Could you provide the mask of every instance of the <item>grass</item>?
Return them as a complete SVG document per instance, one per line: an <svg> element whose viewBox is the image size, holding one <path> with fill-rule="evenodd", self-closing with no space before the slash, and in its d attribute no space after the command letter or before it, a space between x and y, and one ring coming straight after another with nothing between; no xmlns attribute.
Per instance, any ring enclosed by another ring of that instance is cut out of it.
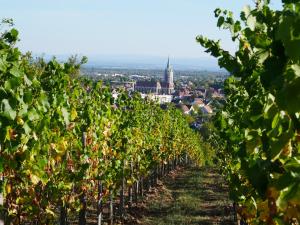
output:
<svg viewBox="0 0 300 225"><path fill-rule="evenodd" d="M181 169L177 171L170 176L166 177L160 184L157 189L149 193L144 203L143 207L136 209L138 211L136 224L147 225L170 225L201 224L205 225L222 224L233 224L233 216L229 209L231 204L228 198L228 190L222 178L219 174L216 168L208 167L199 168L197 167L191 167L189 168Z"/></svg>

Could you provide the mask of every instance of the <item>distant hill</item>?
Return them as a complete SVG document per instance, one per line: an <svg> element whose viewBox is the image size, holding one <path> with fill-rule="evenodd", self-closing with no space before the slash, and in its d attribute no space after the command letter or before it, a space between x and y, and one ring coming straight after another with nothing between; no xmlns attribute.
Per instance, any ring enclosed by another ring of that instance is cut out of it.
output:
<svg viewBox="0 0 300 225"><path fill-rule="evenodd" d="M139 69L164 69L166 65L167 61L167 57L136 56L95 56L93 57L89 57L89 61L85 66L91 66L107 68L126 68L130 69L134 68ZM211 70L215 71L220 69L215 59L207 58L176 58L170 57L171 63L175 71L176 70Z"/></svg>
<svg viewBox="0 0 300 225"><path fill-rule="evenodd" d="M164 69L166 65L168 56L164 57L158 56L148 56L126 55L87 55L88 59L88 63L84 65L87 67L105 68L120 69ZM192 58L178 58L170 56L170 60L174 70L198 70L219 71L220 69L215 58L206 57ZM58 55L55 57L59 60L64 61L71 55ZM47 59L50 59L54 56L46 55L42 55Z"/></svg>

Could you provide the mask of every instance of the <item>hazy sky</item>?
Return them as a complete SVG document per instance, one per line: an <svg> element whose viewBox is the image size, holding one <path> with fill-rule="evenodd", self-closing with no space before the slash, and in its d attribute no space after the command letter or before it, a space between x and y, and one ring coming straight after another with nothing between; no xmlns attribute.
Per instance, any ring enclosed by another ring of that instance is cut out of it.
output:
<svg viewBox="0 0 300 225"><path fill-rule="evenodd" d="M5 18L9 17L14 19L16 27L20 32L21 41L19 45L23 51L32 51L33 53L60 54L106 55L129 55L158 56L163 57L169 55L176 57L187 58L207 56L195 41L196 35L201 34L212 38L221 39L224 47L230 50L234 49L234 45L231 43L228 32L217 29L213 12L216 7L232 10L237 17L239 11L247 4L253 4L253 0L0 0L0 17ZM278 8L281 1L273 0L272 6Z"/></svg>

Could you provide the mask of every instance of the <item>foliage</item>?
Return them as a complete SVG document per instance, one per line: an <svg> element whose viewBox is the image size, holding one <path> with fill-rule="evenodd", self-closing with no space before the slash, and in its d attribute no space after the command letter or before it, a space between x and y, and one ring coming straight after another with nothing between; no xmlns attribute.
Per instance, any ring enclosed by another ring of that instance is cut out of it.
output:
<svg viewBox="0 0 300 225"><path fill-rule="evenodd" d="M18 31L13 28L2 33L0 40L0 174L4 179L0 186L0 194L4 196L5 200L1 210L6 212L10 223L17 224L23 224L27 221L43 224L49 224L57 217L56 213L59 207L67 205L70 210L80 210L80 196L84 193L91 195L96 200L100 195L106 198L109 191L116 192L120 187L123 174L128 183L135 181L138 177L146 175L158 164L188 153L200 161L202 157L198 136L191 130L180 112L172 107L165 110L161 109L159 105L142 99L138 94L119 93L118 97L114 99L110 90L99 82L95 83L87 79L78 77L79 68L87 59L83 58L79 63L75 56L65 63L59 63L54 59L48 62L41 59L34 61L29 54L23 55L15 45L18 39ZM97 181L102 181L105 188L101 194L97 192ZM130 171L132 162L135 166L134 171Z"/></svg>
<svg viewBox="0 0 300 225"><path fill-rule="evenodd" d="M237 41L240 45L234 56L220 47L219 41L210 40L202 36L197 36L197 41L206 48L208 53L217 58L220 66L224 68L232 74L225 82L225 89L227 102L223 111L218 114L216 124L220 131L219 150L218 154L222 159L224 168L227 172L231 188L231 197L241 205L239 212L249 224L297 224L300 220L300 87L300 2L296 0L292 1L284 0L282 10L274 11L269 6L269 1L256 1L256 7L252 9L248 6L245 7L240 16L241 21L233 19L232 13L226 10L216 9L214 14L218 19L218 27L230 30L233 41Z"/></svg>

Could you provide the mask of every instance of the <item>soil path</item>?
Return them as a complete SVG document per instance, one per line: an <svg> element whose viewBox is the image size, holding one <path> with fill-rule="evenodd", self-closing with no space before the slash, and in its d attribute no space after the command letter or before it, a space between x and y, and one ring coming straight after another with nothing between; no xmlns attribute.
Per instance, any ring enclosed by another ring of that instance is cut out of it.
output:
<svg viewBox="0 0 300 225"><path fill-rule="evenodd" d="M231 208L231 203L228 198L228 189L223 179L216 168L208 167L199 168L197 167L189 167L191 168L178 169L162 180L156 188L151 190L147 195L142 204L138 205L130 214L135 218L135 222L131 220L128 224L152 225L190 225L198 224L205 225L226 224L230 225L233 224L233 214Z"/></svg>

